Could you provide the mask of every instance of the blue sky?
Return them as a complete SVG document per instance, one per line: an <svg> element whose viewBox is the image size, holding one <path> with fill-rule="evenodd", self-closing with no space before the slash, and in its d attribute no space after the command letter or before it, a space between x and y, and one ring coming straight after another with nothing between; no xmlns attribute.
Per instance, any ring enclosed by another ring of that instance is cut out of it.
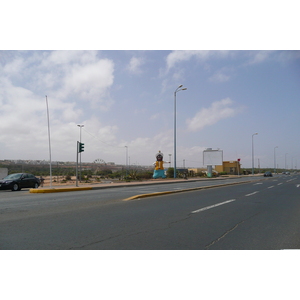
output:
<svg viewBox="0 0 300 300"><path fill-rule="evenodd" d="M202 153L205 148L222 149L225 161L240 158L243 167L251 167L251 148L252 134L259 133L254 137L255 163L263 168L274 168L274 147L279 146L276 150L277 165L284 168L286 157L289 168L292 164L300 169L300 145L298 136L300 103L300 51L282 51L278 50L248 51L243 50L223 51L154 50L54 51L14 51L2 50L0 54L0 159L49 159L46 105L45 94L48 98L50 117L52 161L76 161L76 142L79 138L78 124L84 124L82 140L85 144L82 160L90 163L99 158L107 162L125 163L127 146L131 164L150 165L155 161L155 155L159 149L165 154L164 160L169 160L170 153L173 161L174 92L181 83L188 90L177 92L177 167L185 166L192 167L202 167Z"/></svg>

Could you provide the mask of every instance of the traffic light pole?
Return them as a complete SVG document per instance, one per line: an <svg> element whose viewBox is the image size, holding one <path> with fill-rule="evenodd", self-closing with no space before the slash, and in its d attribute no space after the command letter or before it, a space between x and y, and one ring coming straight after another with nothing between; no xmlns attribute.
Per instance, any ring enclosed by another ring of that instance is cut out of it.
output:
<svg viewBox="0 0 300 300"><path fill-rule="evenodd" d="M82 143L78 141L77 142L76 160L76 185L78 188L78 156L79 152L81 156L81 151L82 153L84 150L84 143ZM80 158L80 183L81 181L81 157Z"/></svg>
<svg viewBox="0 0 300 300"><path fill-rule="evenodd" d="M79 146L79 142L77 141L76 156L76 187L78 187L78 160Z"/></svg>

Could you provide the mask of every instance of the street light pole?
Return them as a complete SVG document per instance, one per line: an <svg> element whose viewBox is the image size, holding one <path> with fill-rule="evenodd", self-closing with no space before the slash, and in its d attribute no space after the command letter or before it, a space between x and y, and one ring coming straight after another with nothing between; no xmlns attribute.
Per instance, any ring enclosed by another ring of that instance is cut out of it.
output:
<svg viewBox="0 0 300 300"><path fill-rule="evenodd" d="M81 184L81 169L82 171L81 164L81 151L80 154L80 173L79 178ZM78 125L76 126L80 127L80 144L81 142L81 130L83 126L84 128L84 125Z"/></svg>
<svg viewBox="0 0 300 300"><path fill-rule="evenodd" d="M274 174L276 174L276 156L275 149L279 147L277 146L275 147L274 148Z"/></svg>
<svg viewBox="0 0 300 300"><path fill-rule="evenodd" d="M179 85L177 89L175 90L174 95L174 178L176 178L176 93L183 90L187 90L187 88L183 88L182 89L183 85Z"/></svg>
<svg viewBox="0 0 300 300"><path fill-rule="evenodd" d="M128 146L125 146L126 150L126 176L127 178L128 166Z"/></svg>
<svg viewBox="0 0 300 300"><path fill-rule="evenodd" d="M47 95L45 96L46 98L47 113L48 125L48 134L49 144L49 148L50 164L50 190L52 187L52 167L51 150L50 133L50 126L49 115L49 111L48 104Z"/></svg>
<svg viewBox="0 0 300 300"><path fill-rule="evenodd" d="M252 175L254 175L254 150L253 137L254 135L258 135L258 133L256 133L252 135Z"/></svg>

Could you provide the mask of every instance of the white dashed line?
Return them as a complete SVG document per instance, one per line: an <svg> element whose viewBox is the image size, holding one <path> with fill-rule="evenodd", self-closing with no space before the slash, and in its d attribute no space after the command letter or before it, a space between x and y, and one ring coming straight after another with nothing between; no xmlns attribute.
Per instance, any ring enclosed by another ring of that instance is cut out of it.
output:
<svg viewBox="0 0 300 300"><path fill-rule="evenodd" d="M282 183L278 183L278 185L284 184Z"/></svg>
<svg viewBox="0 0 300 300"><path fill-rule="evenodd" d="M255 194L259 192L258 191L251 193L244 196L250 196Z"/></svg>
<svg viewBox="0 0 300 300"><path fill-rule="evenodd" d="M237 199L230 199L232 200L228 200L224 202L218 203L214 205L205 207L194 211L192 211L192 213L196 213L210 209L215 207L229 203L234 201Z"/></svg>
<svg viewBox="0 0 300 300"><path fill-rule="evenodd" d="M270 186L270 187L267 188L269 189L274 188L274 186Z"/></svg>

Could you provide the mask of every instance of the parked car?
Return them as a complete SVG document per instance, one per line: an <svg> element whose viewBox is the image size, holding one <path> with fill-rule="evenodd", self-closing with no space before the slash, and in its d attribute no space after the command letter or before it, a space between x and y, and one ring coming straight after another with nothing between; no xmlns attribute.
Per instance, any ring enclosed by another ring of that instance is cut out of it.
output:
<svg viewBox="0 0 300 300"><path fill-rule="evenodd" d="M265 172L264 175L264 177L272 177L273 176L271 172L267 171L269 172Z"/></svg>
<svg viewBox="0 0 300 300"><path fill-rule="evenodd" d="M0 189L2 190L6 190L10 189L13 191L21 190L23 188L38 188L40 184L40 180L33 175L32 174L24 173L13 173L0 180Z"/></svg>

